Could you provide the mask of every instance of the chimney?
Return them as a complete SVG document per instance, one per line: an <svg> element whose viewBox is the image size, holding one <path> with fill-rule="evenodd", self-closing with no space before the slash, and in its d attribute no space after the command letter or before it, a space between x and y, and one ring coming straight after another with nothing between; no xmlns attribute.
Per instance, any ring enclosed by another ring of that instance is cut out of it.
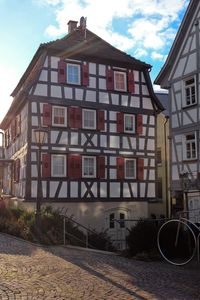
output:
<svg viewBox="0 0 200 300"><path fill-rule="evenodd" d="M75 29L76 31L77 25L77 23L79 22L70 20L67 25L68 25L68 33L72 33Z"/></svg>

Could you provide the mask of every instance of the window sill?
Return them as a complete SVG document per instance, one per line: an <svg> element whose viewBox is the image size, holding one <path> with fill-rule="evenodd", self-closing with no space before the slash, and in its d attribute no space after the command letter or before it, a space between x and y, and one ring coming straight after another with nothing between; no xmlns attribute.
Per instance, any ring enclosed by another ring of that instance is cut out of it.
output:
<svg viewBox="0 0 200 300"><path fill-rule="evenodd" d="M194 103L189 105L182 105L182 109L184 109L184 110L192 107L197 105L197 102Z"/></svg>

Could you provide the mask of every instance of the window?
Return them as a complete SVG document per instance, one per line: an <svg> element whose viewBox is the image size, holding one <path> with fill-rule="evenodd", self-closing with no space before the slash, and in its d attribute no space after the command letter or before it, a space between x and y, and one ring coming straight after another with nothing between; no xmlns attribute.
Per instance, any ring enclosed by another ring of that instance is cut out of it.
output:
<svg viewBox="0 0 200 300"><path fill-rule="evenodd" d="M125 220L124 222L125 218L125 214L123 213L121 213L119 214L120 218L120 228L125 228Z"/></svg>
<svg viewBox="0 0 200 300"><path fill-rule="evenodd" d="M60 107L54 106L52 109L52 125L67 126L67 109L64 107Z"/></svg>
<svg viewBox="0 0 200 300"><path fill-rule="evenodd" d="M83 112L83 128L88 129L96 129L96 111L94 110L88 110L84 109Z"/></svg>
<svg viewBox="0 0 200 300"><path fill-rule="evenodd" d="M67 67L67 83L72 84L76 84L80 85L80 66L76 64L69 64L68 62Z"/></svg>
<svg viewBox="0 0 200 300"><path fill-rule="evenodd" d="M185 101L184 106L189 106L195 104L197 100L196 99L196 86L195 77L191 77L193 78L190 78L184 81L184 87Z"/></svg>
<svg viewBox="0 0 200 300"><path fill-rule="evenodd" d="M125 113L124 118L124 132L133 133L135 133L135 116L133 115L126 115Z"/></svg>
<svg viewBox="0 0 200 300"><path fill-rule="evenodd" d="M126 73L124 72L114 71L114 89L120 91L125 91L127 90L126 79Z"/></svg>
<svg viewBox="0 0 200 300"><path fill-rule="evenodd" d="M196 159L197 155L197 149L196 138L196 134L194 133L189 134L185 135L185 156L184 158L189 160L192 159Z"/></svg>
<svg viewBox="0 0 200 300"><path fill-rule="evenodd" d="M111 213L109 216L109 226L112 230L115 226L115 220L114 222L115 217L114 213Z"/></svg>
<svg viewBox="0 0 200 300"><path fill-rule="evenodd" d="M125 159L125 178L130 179L136 178L136 160L134 159Z"/></svg>
<svg viewBox="0 0 200 300"><path fill-rule="evenodd" d="M51 172L52 176L58 177L62 177L66 176L66 156L64 155L52 155L51 158Z"/></svg>
<svg viewBox="0 0 200 300"><path fill-rule="evenodd" d="M86 156L83 157L82 166L83 173L82 176L85 177L89 177L91 178L96 177L96 157Z"/></svg>
<svg viewBox="0 0 200 300"><path fill-rule="evenodd" d="M158 164L162 164L162 155L161 148L158 148L157 151L157 162Z"/></svg>

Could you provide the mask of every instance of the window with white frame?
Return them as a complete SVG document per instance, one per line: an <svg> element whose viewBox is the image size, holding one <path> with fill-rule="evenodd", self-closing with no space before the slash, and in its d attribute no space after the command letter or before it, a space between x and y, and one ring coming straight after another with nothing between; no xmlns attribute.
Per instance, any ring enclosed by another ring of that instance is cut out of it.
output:
<svg viewBox="0 0 200 300"><path fill-rule="evenodd" d="M133 115L125 114L124 117L124 132L131 133L135 133L135 115Z"/></svg>
<svg viewBox="0 0 200 300"><path fill-rule="evenodd" d="M76 64L74 64L68 63L67 66L67 83L70 84L75 84L80 85L80 65Z"/></svg>
<svg viewBox="0 0 200 300"><path fill-rule="evenodd" d="M88 156L83 156L82 159L82 176L85 177L89 177L91 178L96 177L96 157Z"/></svg>
<svg viewBox="0 0 200 300"><path fill-rule="evenodd" d="M53 106L52 109L52 125L65 126L67 126L67 108L65 107Z"/></svg>
<svg viewBox="0 0 200 300"><path fill-rule="evenodd" d="M136 160L134 159L125 159L125 178L130 179L135 179L136 177Z"/></svg>
<svg viewBox="0 0 200 300"><path fill-rule="evenodd" d="M96 111L94 110L83 109L83 128L88 129L96 129Z"/></svg>
<svg viewBox="0 0 200 300"><path fill-rule="evenodd" d="M127 89L126 77L126 73L124 72L118 71L114 71L114 89L118 91L126 91Z"/></svg>
<svg viewBox="0 0 200 300"><path fill-rule="evenodd" d="M184 155L184 159L189 160L196 159L197 157L197 148L196 133L189 133L191 134L186 134L184 138L184 143L185 143L184 147L185 151Z"/></svg>
<svg viewBox="0 0 200 300"><path fill-rule="evenodd" d="M196 81L194 76L185 80L184 81L184 91L185 97L184 106L189 106L195 104L196 104L197 100L196 89Z"/></svg>
<svg viewBox="0 0 200 300"><path fill-rule="evenodd" d="M61 155L55 154L56 155L51 155L51 175L56 177L62 177L66 176L66 157L65 155Z"/></svg>

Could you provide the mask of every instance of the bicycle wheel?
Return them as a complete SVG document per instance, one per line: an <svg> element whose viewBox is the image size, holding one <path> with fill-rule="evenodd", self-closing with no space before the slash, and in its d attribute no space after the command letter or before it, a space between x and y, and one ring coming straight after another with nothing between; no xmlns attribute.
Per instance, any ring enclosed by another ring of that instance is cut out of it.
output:
<svg viewBox="0 0 200 300"><path fill-rule="evenodd" d="M196 238L194 233L192 229L184 222L180 220L169 220L160 227L157 238L157 242L160 253L165 260L170 263L174 265L180 265L178 266L184 265L191 261L194 256L196 248Z"/></svg>

